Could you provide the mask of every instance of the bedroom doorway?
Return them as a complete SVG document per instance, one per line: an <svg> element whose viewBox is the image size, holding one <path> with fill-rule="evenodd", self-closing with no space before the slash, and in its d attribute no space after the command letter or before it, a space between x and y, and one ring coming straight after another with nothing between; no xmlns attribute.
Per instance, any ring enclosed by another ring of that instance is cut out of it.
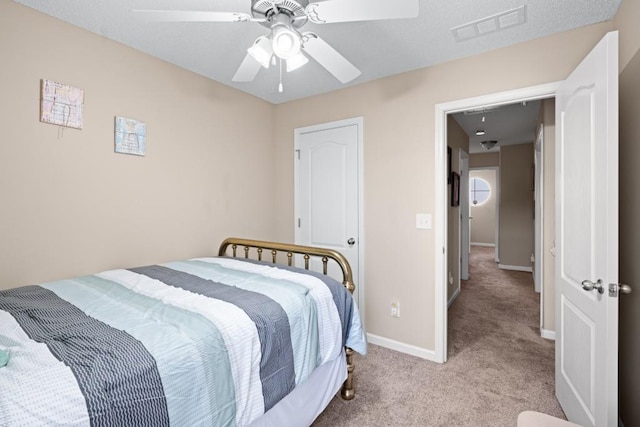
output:
<svg viewBox="0 0 640 427"><path fill-rule="evenodd" d="M354 118L295 129L295 243L337 250L347 258L351 266L356 287L354 298L360 309L363 318L364 285L363 278L363 233L362 208L363 204L362 179L362 148L363 118ZM341 277L336 264L329 267L329 274Z"/></svg>
<svg viewBox="0 0 640 427"><path fill-rule="evenodd" d="M618 261L618 179L618 32L612 31L606 35L565 80L558 82L436 105L435 177L437 226L435 240L436 266L435 275L436 317L435 362L447 361L447 241L446 152L448 115L471 109L554 97L556 123L554 195L556 215L554 253L556 270L554 274L556 315L555 393L570 421L586 425L618 425L618 394L609 392L618 386ZM586 406L583 396L587 396L591 405Z"/></svg>
<svg viewBox="0 0 640 427"><path fill-rule="evenodd" d="M447 123L447 144L459 152L469 150L469 190L460 193L460 205L449 219L455 221L459 217L459 222L447 226L463 229L467 224L470 238L469 277L463 277L463 265L460 269L461 282L456 294L452 295L449 287L447 315L447 360L456 365L470 353L482 356L476 367L479 372L490 372L495 365L505 369L496 372L493 378L498 382L509 382L517 388L528 386L536 387L555 404L554 408L561 414L554 396L554 343L542 339L537 328L541 318L539 295L534 293L530 256L532 252L534 236L533 217L532 167L534 152L534 136L538 131L537 122L541 119L543 100L492 105L489 111L481 107L452 114ZM505 211L504 234L501 242L495 236L501 225L497 222L499 176L509 192L503 199ZM495 256L497 242L503 243L503 256L508 265L500 265ZM508 379L507 371L532 378L527 384ZM461 160L451 170L459 172L461 189L466 166ZM463 245L467 239L460 231L460 255L464 254ZM486 139L475 138L477 130L483 130ZM465 213L462 203L465 198L469 203L469 212ZM519 365L516 361L527 358L527 366ZM489 140L499 140L497 144L480 144ZM449 252L454 243L449 239ZM534 408L537 400L531 399ZM503 165L505 173L499 173ZM450 264L447 269L452 270L454 266Z"/></svg>
<svg viewBox="0 0 640 427"><path fill-rule="evenodd" d="M448 115L465 111L492 108L508 104L553 98L560 83L556 82L537 86L441 104L436 105L436 198L438 206L437 213L444 220L436 229L436 254L441 254L436 265L436 320L435 361L446 362L447 358L447 316L449 299L448 286L448 272L450 268L448 264L449 250L447 242L448 218L447 210L449 198L446 171L447 171L446 156Z"/></svg>

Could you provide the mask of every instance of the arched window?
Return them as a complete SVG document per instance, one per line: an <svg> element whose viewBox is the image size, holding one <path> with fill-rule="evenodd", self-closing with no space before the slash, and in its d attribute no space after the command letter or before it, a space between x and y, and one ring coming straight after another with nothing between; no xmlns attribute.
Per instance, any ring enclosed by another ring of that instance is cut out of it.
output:
<svg viewBox="0 0 640 427"><path fill-rule="evenodd" d="M478 206L482 204L487 201L490 197L491 193L491 188L489 184L485 179L479 178L474 177L470 179L470 205L474 206Z"/></svg>

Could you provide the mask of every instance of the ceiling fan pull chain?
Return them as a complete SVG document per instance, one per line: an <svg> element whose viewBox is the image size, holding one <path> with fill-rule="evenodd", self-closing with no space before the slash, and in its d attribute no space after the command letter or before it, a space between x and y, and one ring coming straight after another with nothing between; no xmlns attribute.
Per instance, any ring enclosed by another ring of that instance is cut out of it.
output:
<svg viewBox="0 0 640 427"><path fill-rule="evenodd" d="M282 59L279 59L279 84L278 89L279 93L283 93L282 73Z"/></svg>

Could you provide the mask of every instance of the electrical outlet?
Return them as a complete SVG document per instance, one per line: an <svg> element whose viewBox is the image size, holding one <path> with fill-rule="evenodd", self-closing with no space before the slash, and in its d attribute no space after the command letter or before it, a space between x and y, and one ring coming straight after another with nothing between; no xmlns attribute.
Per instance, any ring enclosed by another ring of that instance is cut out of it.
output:
<svg viewBox="0 0 640 427"><path fill-rule="evenodd" d="M400 305L399 301L395 300L394 299L391 303L391 317L394 317L399 318L400 316Z"/></svg>

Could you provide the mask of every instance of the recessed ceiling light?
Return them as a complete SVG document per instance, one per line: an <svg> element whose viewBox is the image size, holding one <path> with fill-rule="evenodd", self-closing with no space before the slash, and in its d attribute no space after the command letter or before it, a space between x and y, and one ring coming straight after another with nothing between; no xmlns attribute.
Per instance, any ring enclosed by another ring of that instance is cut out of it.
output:
<svg viewBox="0 0 640 427"><path fill-rule="evenodd" d="M480 129L482 130L478 130L474 133L478 136L480 136L485 135L486 131L485 133L485 130L484 130Z"/></svg>

